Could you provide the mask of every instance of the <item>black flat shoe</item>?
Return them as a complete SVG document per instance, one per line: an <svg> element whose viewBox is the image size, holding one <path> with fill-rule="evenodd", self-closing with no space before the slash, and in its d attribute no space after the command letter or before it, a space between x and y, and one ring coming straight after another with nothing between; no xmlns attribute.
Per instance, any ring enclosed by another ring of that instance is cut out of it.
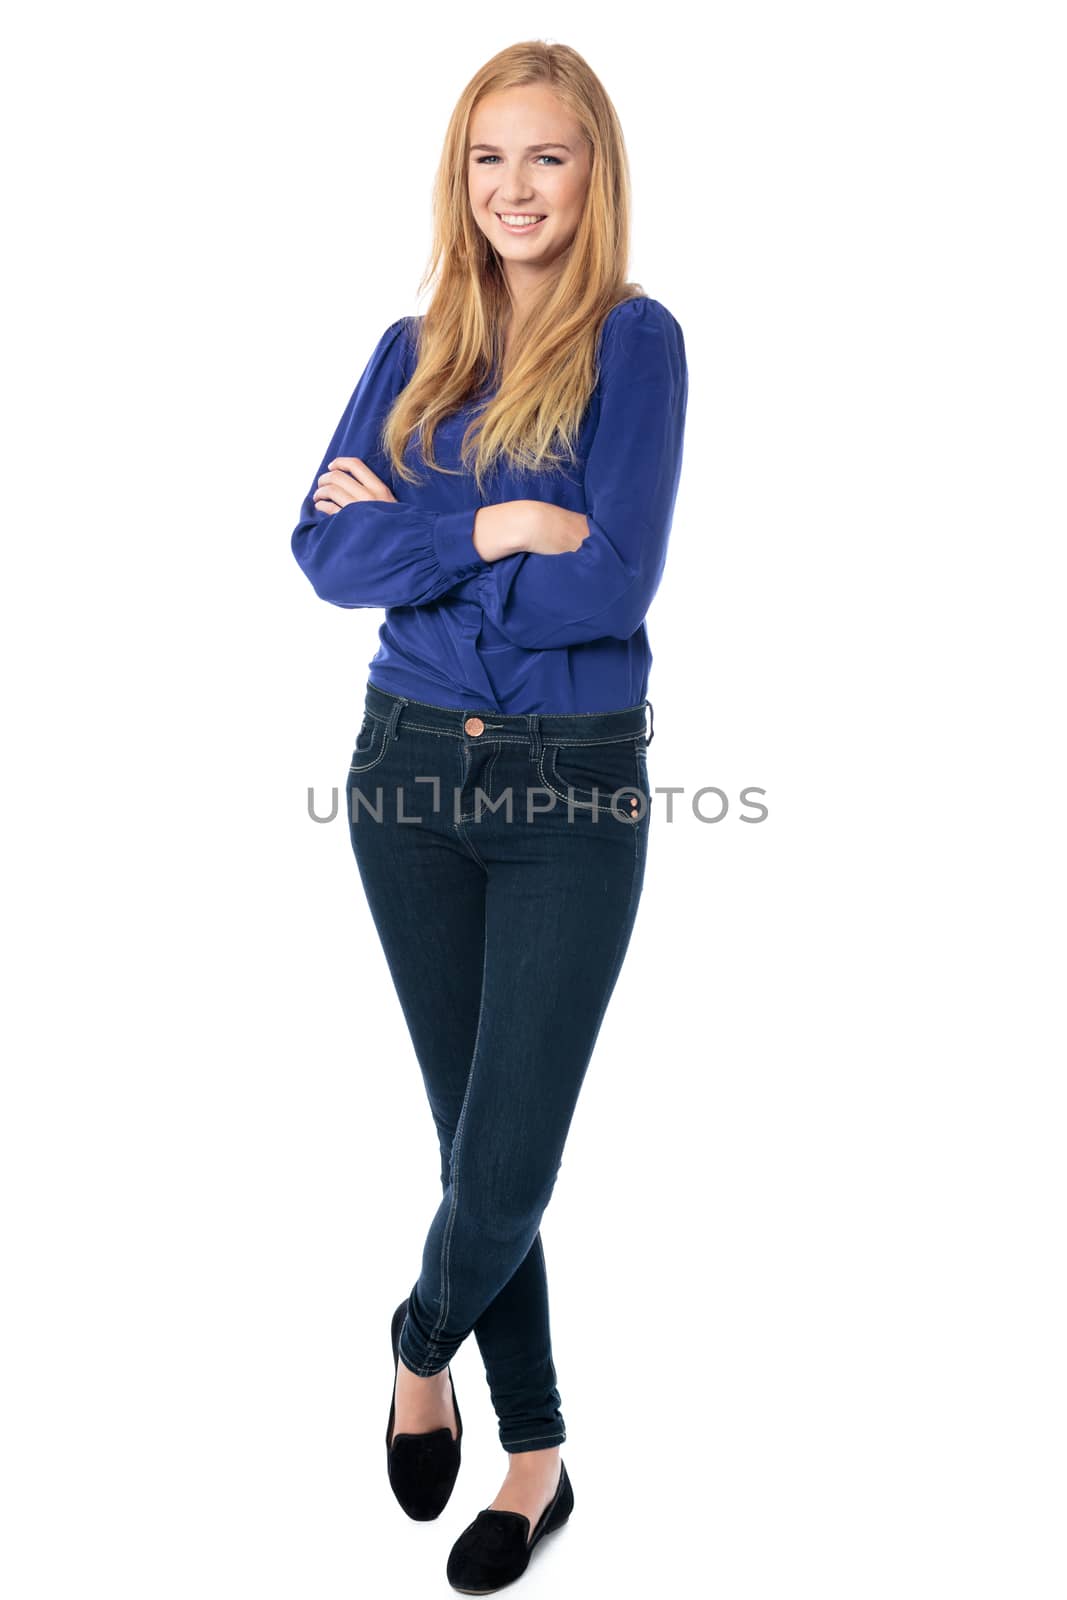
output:
<svg viewBox="0 0 1067 1600"><path fill-rule="evenodd" d="M452 1587L464 1593L487 1594L512 1582L525 1572L534 1547L545 1535L562 1527L570 1516L575 1500L565 1465L561 1458L559 1483L554 1496L539 1519L531 1536L529 1520L524 1514L485 1507L459 1536L452 1548L447 1563L447 1578Z"/></svg>
<svg viewBox="0 0 1067 1600"><path fill-rule="evenodd" d="M458 1434L453 1438L449 1426L421 1433L399 1433L393 1438L397 1376L399 1364L399 1337L409 1304L406 1298L397 1308L392 1319L391 1334L394 1363L394 1384L386 1435L388 1476L394 1495L407 1515L416 1520L431 1520L439 1516L450 1498L459 1471L461 1455L462 1422L449 1366L448 1370Z"/></svg>

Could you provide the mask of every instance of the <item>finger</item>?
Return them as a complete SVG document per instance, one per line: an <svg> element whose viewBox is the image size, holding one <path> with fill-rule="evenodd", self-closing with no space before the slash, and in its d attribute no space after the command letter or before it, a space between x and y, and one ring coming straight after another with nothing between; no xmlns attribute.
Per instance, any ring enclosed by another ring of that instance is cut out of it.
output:
<svg viewBox="0 0 1067 1600"><path fill-rule="evenodd" d="M327 464L329 468L347 471L360 483L372 492L375 498L393 498L388 486L367 465L360 457L339 457Z"/></svg>
<svg viewBox="0 0 1067 1600"><path fill-rule="evenodd" d="M324 492L318 492L314 497L314 502L317 510L325 511L332 514L339 510L345 502L328 497Z"/></svg>
<svg viewBox="0 0 1067 1600"><path fill-rule="evenodd" d="M346 486L350 488L365 487L361 484L360 479L353 474L339 468L320 474L318 481L319 485L334 484L340 486Z"/></svg>
<svg viewBox="0 0 1067 1600"><path fill-rule="evenodd" d="M322 495L334 499L339 505L372 498L370 491L364 487L352 476L346 472L338 471L321 474L318 480L318 488L314 491L313 500Z"/></svg>
<svg viewBox="0 0 1067 1600"><path fill-rule="evenodd" d="M312 497L316 506L321 507L331 502L339 509L346 504L353 503L357 500L370 498L367 494L360 491L350 480L348 485L337 482L324 484L315 491Z"/></svg>

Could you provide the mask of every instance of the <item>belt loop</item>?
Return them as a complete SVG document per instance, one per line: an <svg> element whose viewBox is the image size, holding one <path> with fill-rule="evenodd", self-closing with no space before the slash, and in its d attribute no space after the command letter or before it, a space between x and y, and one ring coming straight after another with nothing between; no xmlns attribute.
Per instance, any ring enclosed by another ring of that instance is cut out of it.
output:
<svg viewBox="0 0 1067 1600"><path fill-rule="evenodd" d="M649 727L647 735L647 743L651 744L654 734L654 715L652 701L646 698L646 703L649 713Z"/></svg>
<svg viewBox="0 0 1067 1600"><path fill-rule="evenodd" d="M527 719L530 736L530 756L535 759L541 757L542 743L540 728L540 715L527 713Z"/></svg>
<svg viewBox="0 0 1067 1600"><path fill-rule="evenodd" d="M404 697L397 697L396 702L390 713L387 723L386 739L398 737L397 726L402 712L410 702Z"/></svg>

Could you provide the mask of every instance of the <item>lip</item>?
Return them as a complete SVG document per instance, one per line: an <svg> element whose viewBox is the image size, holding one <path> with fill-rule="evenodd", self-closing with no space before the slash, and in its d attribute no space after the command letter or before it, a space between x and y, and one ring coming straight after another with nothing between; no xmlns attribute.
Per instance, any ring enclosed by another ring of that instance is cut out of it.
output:
<svg viewBox="0 0 1067 1600"><path fill-rule="evenodd" d="M501 214L493 212L499 223L508 232L516 236L522 236L533 233L548 218L544 215L538 222L524 226L514 226L504 222Z"/></svg>

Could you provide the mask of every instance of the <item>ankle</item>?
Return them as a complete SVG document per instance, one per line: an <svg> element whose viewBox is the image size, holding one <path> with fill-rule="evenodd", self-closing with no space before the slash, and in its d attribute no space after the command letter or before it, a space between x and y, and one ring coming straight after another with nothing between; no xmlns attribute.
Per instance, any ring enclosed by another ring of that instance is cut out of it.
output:
<svg viewBox="0 0 1067 1600"><path fill-rule="evenodd" d="M508 1452L508 1473L517 1477L540 1475L548 1466L558 1470L560 1455L560 1445L540 1449L520 1452Z"/></svg>
<svg viewBox="0 0 1067 1600"><path fill-rule="evenodd" d="M425 1393L430 1393L437 1388L447 1389L449 1385L449 1374L447 1366L434 1374L424 1375L415 1372L401 1359L399 1365L399 1373L410 1383L412 1387L422 1389Z"/></svg>

